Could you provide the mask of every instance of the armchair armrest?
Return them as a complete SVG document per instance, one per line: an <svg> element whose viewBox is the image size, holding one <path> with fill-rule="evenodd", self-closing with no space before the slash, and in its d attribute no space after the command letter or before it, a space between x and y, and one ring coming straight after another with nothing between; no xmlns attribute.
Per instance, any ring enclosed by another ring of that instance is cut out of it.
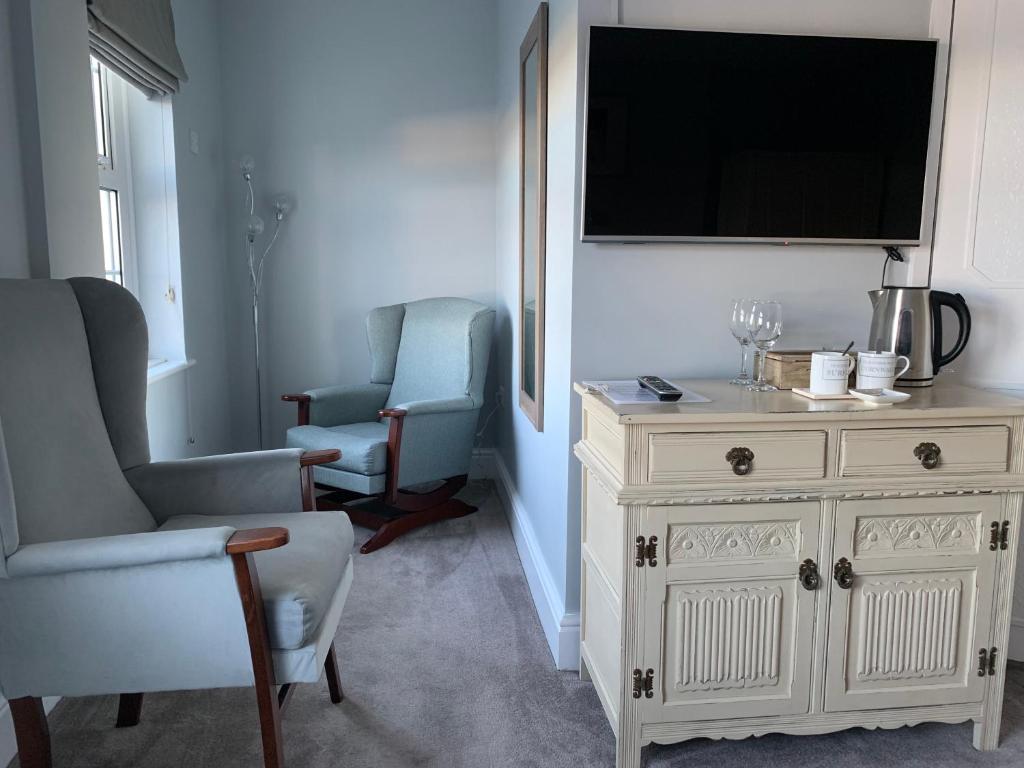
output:
<svg viewBox="0 0 1024 768"><path fill-rule="evenodd" d="M207 528L171 531L161 531L24 545L7 559L8 576L14 578L61 574L222 557L227 554L227 546L236 530L227 526Z"/></svg>
<svg viewBox="0 0 1024 768"><path fill-rule="evenodd" d="M300 458L300 466L304 468L319 465L326 464L338 461L341 457L341 451L338 449L324 449L320 450L312 450L304 451Z"/></svg>
<svg viewBox="0 0 1024 768"><path fill-rule="evenodd" d="M225 551L229 555L239 555L259 551L265 551L281 547L289 543L290 537L288 529L280 527L270 527L266 528L260 528L237 530L226 543Z"/></svg>
<svg viewBox="0 0 1024 768"><path fill-rule="evenodd" d="M125 476L159 523L181 514L220 515L228 514L297 512L302 510L300 471L301 449L282 449L177 460L140 465L125 472Z"/></svg>
<svg viewBox="0 0 1024 768"><path fill-rule="evenodd" d="M307 426L310 422L309 417L311 396L303 392L298 394L285 394L281 396L282 401L289 402L293 402L298 403L297 426Z"/></svg>
<svg viewBox="0 0 1024 768"><path fill-rule="evenodd" d="M371 384L360 385L343 385L313 389L300 394L287 394L282 396L282 401L298 403L298 425L335 426L342 424L375 421L377 412L385 404L391 388L388 384Z"/></svg>

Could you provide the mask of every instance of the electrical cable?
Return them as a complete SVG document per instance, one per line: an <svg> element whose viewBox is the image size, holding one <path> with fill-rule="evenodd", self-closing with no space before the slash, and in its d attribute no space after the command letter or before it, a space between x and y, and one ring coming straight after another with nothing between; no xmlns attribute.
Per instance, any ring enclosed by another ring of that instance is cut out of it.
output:
<svg viewBox="0 0 1024 768"><path fill-rule="evenodd" d="M881 280L881 287L885 288L886 273L888 265L892 261L903 263L905 259L898 246L883 246L885 257L883 264Z"/></svg>

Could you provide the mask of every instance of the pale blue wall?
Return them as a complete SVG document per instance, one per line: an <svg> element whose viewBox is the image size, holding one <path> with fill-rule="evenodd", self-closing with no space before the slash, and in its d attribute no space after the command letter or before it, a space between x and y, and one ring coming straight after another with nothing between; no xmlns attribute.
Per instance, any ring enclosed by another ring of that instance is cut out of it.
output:
<svg viewBox="0 0 1024 768"><path fill-rule="evenodd" d="M228 209L228 303L231 316L231 389L235 400L234 431L244 445L253 445L255 424L249 302L242 241L244 188L236 162L246 153L256 158L257 207L269 226L270 197L286 191L296 202L266 269L263 309L265 358L264 409L268 416L267 445L282 445L286 428L294 424L295 405L280 402L279 394L334 383L366 382L370 369L363 320L372 307L432 296L462 296L494 304L494 2L477 0L373 0L311 0L283 3L278 0L224 0L222 22L226 148L224 163Z"/></svg>
<svg viewBox="0 0 1024 768"><path fill-rule="evenodd" d="M533 540L541 557L533 565L540 571L540 578L553 592L551 606L538 605L551 642L550 625L575 611L573 582L578 582L578 562L569 560L571 517L578 513L568 507L569 476L573 471L569 427L573 402L570 373L573 253L576 238L573 209L576 153L577 0L553 0L549 12L548 179L544 416L544 431L538 433L518 405L518 319L519 266L518 133L519 46L539 5L532 0L503 0L499 3L497 157L496 283L498 299L497 348L500 381L508 394L505 407L499 412L496 451L506 468L520 503L528 538ZM549 607L555 616L542 615Z"/></svg>
<svg viewBox="0 0 1024 768"><path fill-rule="evenodd" d="M178 45L190 79L173 98L174 152L176 160L177 207L181 261L181 287L179 300L182 304L186 355L197 363L186 372L188 386L166 387L162 390L183 393L189 400L173 404L174 412L187 414L188 423L174 422L174 428L195 437L195 445L180 446L184 455L207 455L234 449L238 443L231 433L229 413L234 397L229 386L230 351L238 344L230 337L225 303L227 275L226 205L223 169L225 164L222 59L223 37L230 31L221 27L220 0L173 0ZM189 151L189 130L199 132L200 150L198 156Z"/></svg>

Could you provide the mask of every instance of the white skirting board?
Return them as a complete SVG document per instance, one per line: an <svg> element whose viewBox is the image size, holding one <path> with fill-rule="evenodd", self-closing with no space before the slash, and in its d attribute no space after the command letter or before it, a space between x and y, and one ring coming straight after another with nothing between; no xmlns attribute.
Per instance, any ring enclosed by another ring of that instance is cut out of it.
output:
<svg viewBox="0 0 1024 768"><path fill-rule="evenodd" d="M7 766L17 754L17 748L11 712L6 700L0 699L0 766ZM59 697L44 698L44 706L45 710L48 714L60 700Z"/></svg>
<svg viewBox="0 0 1024 768"><path fill-rule="evenodd" d="M481 451L473 457L483 473L490 463L491 476L495 480L500 499L505 510L539 619L557 669L564 670L578 670L580 663L579 653L580 643L580 614L576 612L565 613L554 585L554 580L542 556L532 527L511 477L499 453L488 451Z"/></svg>

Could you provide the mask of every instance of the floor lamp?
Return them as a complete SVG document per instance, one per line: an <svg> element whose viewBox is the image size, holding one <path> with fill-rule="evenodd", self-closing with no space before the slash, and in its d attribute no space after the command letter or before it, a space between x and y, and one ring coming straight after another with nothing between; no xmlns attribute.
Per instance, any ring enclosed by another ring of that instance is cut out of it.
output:
<svg viewBox="0 0 1024 768"><path fill-rule="evenodd" d="M260 324L259 305L266 260L278 237L282 223L291 208L290 200L281 194L273 199L274 219L274 232L258 260L256 256L257 250L256 241L264 233L264 222L255 212L253 177L255 162L251 156L245 155L240 162L240 170L247 187L246 204L249 216L246 231L246 251L252 301L251 305L254 345L254 362L256 381L256 407L258 448L263 449L262 382L262 372L260 346Z"/></svg>

